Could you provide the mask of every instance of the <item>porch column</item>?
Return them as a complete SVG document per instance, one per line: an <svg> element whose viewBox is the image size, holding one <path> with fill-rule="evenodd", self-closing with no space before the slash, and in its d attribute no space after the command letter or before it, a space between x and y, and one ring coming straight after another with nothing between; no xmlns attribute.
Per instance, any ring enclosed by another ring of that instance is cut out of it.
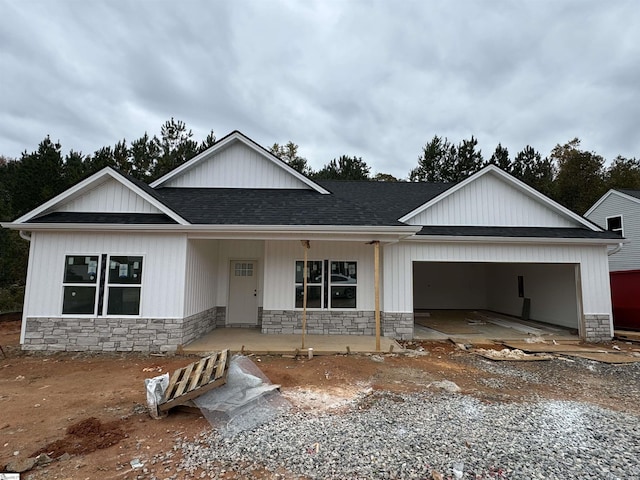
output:
<svg viewBox="0 0 640 480"><path fill-rule="evenodd" d="M307 271L308 255L308 251L310 247L310 242L307 240L302 240L301 243L304 249L303 276L303 305L302 328L302 335L301 348L304 349L305 347L306 323L307 317L306 308L307 310Z"/></svg>
<svg viewBox="0 0 640 480"><path fill-rule="evenodd" d="M379 261L380 241L373 241L374 249L374 287L375 309L375 317L376 339L376 351L380 351L380 336L381 332L380 323L380 295L379 280L380 282L379 273Z"/></svg>

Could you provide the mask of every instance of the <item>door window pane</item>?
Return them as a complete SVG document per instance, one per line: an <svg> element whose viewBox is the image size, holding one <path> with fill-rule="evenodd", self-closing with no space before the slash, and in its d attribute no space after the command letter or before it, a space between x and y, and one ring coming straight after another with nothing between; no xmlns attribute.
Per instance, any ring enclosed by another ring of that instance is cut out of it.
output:
<svg viewBox="0 0 640 480"><path fill-rule="evenodd" d="M235 276L249 276L249 277L253 276L253 263L246 263L236 262L234 268L234 272Z"/></svg>
<svg viewBox="0 0 640 480"><path fill-rule="evenodd" d="M63 307L62 314L93 314L95 307L95 299L96 287L78 286L64 286Z"/></svg>

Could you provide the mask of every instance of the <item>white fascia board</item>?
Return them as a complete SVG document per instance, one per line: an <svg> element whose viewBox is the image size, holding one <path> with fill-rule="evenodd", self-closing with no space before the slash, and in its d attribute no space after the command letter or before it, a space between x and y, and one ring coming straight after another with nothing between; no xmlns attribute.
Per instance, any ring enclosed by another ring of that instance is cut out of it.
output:
<svg viewBox="0 0 640 480"><path fill-rule="evenodd" d="M161 177L149 185L153 188L160 186L171 179L190 169L205 158L225 148L235 141L239 141L278 167L283 169L296 178L317 192L323 194L330 194L330 192L300 173L256 143L238 131L234 131L197 156Z"/></svg>
<svg viewBox="0 0 640 480"><path fill-rule="evenodd" d="M10 223L3 223L2 226L6 228L14 228L10 225L22 224L56 206L71 197L81 194L83 190L90 188L107 177L117 181L127 188L131 190L136 194L181 225L188 225L187 221L163 204L143 190L109 167L103 169L68 189L55 197Z"/></svg>
<svg viewBox="0 0 640 480"><path fill-rule="evenodd" d="M592 239L570 238L520 237L502 237L480 236L454 236L432 235L415 235L402 240L407 241L421 243L507 243L532 244L564 244L617 245L623 243L631 243L628 239L621 238L619 239Z"/></svg>
<svg viewBox="0 0 640 480"><path fill-rule="evenodd" d="M545 204L549 207L562 215L566 216L594 231L603 231L599 227L581 216L575 213L551 199L514 177L510 175L494 165L489 165L452 187L436 197L415 209L399 219L400 222L405 222L469 184L486 174L493 173L512 185L517 189Z"/></svg>
<svg viewBox="0 0 640 480"><path fill-rule="evenodd" d="M616 195L626 200L632 201L632 202L640 204L640 199L629 195L614 189L611 189L600 198L584 215L586 217L590 215L597 208L607 199L612 195Z"/></svg>
<svg viewBox="0 0 640 480"><path fill-rule="evenodd" d="M344 241L372 241L377 240L387 243L396 242L402 239L416 234L422 227L414 226L384 226L374 227L360 226L356 227L346 226L263 226L241 225L134 225L112 224L38 224L16 225L12 223L1 224L7 228L25 230L35 231L96 232L187 234L190 239L251 239L274 240L295 240L306 239Z"/></svg>

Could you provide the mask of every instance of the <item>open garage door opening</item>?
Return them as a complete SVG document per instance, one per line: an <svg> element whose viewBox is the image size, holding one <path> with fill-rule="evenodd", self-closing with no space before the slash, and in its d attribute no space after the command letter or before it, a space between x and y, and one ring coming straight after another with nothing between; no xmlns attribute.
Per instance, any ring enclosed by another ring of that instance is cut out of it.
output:
<svg viewBox="0 0 640 480"><path fill-rule="evenodd" d="M446 336L485 335L492 338L503 336L519 337L550 333L560 335L578 335L581 327L582 306L579 278L579 267L573 264L480 263L450 262L413 262L413 301L416 337L422 328L438 332Z"/></svg>

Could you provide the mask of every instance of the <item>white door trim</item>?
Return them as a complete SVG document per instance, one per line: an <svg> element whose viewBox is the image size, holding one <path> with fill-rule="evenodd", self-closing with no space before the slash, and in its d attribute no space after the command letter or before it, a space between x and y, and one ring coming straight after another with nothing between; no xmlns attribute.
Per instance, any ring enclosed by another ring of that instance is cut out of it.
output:
<svg viewBox="0 0 640 480"><path fill-rule="evenodd" d="M229 260L228 296L226 322L226 326L258 326L258 277L259 261L256 259L234 259ZM242 264L239 272L246 274L244 275L236 275L236 264ZM244 288L244 291L240 291L235 287ZM250 270L246 267L251 264ZM252 275L246 275L249 271Z"/></svg>

